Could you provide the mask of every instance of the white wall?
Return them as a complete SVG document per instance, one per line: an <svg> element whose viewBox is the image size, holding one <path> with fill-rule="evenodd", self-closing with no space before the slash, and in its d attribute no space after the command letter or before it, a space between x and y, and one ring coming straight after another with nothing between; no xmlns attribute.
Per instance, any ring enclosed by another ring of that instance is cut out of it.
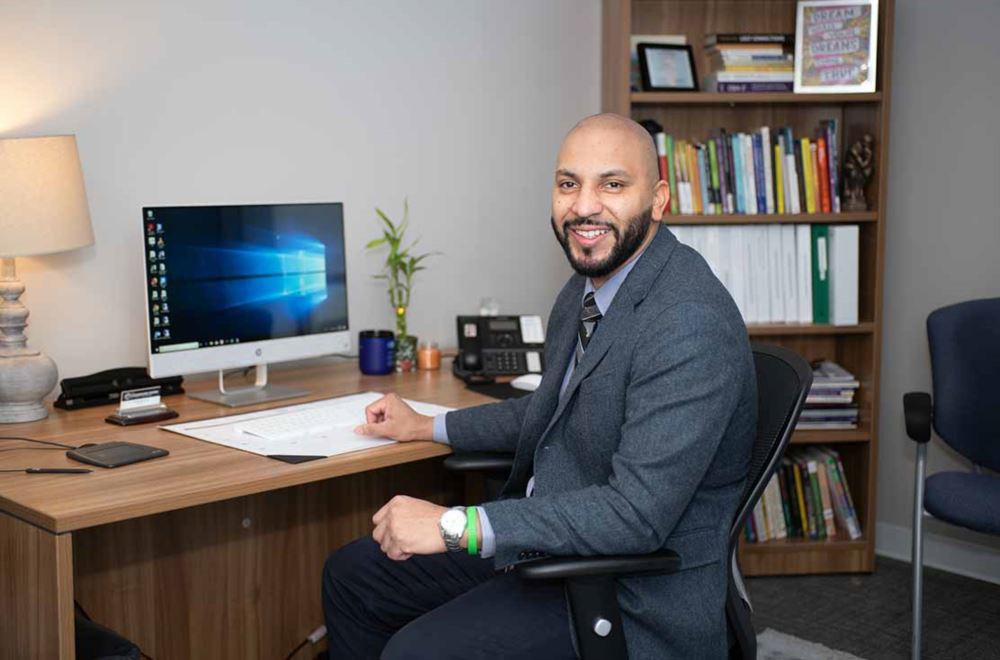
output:
<svg viewBox="0 0 1000 660"><path fill-rule="evenodd" d="M95 246L70 254L17 261L28 290L22 299L30 309L29 343L54 357L64 377L111 367L145 363L140 206L166 204L343 201L346 211L351 328L391 327L392 317L383 288L369 277L380 268L381 255L364 254L363 244L378 234L373 207L400 214L404 195L409 197L413 236L423 235L422 247L446 252L417 277L410 326L418 336L454 346L454 315L477 312L481 297L495 296L504 312L547 311L569 269L549 229L551 172L558 143L576 120L599 110L600 13L598 0L419 1L207 2L60 1L0 4L0 137L76 133L97 237Z"/></svg>
<svg viewBox="0 0 1000 660"><path fill-rule="evenodd" d="M938 307L974 298L1000 296L1000 134L996 127L1000 95L1000 42L995 35L1000 23L1000 4L975 0L897 0L891 117L887 239L885 257L884 322L877 514L877 549L884 554L909 558L913 489L914 446L904 433L901 396L912 390L931 391L931 381L925 322L928 314ZM1000 543L996 539L931 521L925 552L928 564L1000 582ZM949 469L967 470L968 464L936 439L929 448L929 473Z"/></svg>

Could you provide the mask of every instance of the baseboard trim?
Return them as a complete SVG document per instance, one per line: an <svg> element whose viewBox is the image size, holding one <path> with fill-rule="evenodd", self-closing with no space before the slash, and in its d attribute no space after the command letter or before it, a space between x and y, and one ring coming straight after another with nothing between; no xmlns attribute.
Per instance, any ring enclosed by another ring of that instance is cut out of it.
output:
<svg viewBox="0 0 1000 660"><path fill-rule="evenodd" d="M925 522L924 535L924 565L930 567L993 583L1000 584L1000 550L990 546L952 538L930 532ZM910 528L888 523L876 522L876 554L909 563L911 560L912 536ZM983 539L994 542L993 538L988 536Z"/></svg>

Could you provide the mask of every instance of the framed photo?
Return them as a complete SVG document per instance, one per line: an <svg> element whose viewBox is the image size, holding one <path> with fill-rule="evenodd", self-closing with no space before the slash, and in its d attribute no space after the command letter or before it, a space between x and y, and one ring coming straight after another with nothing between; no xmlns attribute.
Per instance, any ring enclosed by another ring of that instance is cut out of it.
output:
<svg viewBox="0 0 1000 660"><path fill-rule="evenodd" d="M698 91L698 87L691 45L679 45L639 43L638 51L643 88L646 91Z"/></svg>
<svg viewBox="0 0 1000 660"><path fill-rule="evenodd" d="M876 66L878 23L878 0L800 0L797 5L794 90L798 93L847 93L874 92L876 88Z"/></svg>

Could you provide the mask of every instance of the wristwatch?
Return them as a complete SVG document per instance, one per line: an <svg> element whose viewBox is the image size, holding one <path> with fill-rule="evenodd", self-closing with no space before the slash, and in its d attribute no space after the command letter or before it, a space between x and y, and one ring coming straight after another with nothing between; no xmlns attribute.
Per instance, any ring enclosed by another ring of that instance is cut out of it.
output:
<svg viewBox="0 0 1000 660"><path fill-rule="evenodd" d="M442 514L439 523L439 529L448 551L456 552L461 550L460 541L466 530L467 518L464 507L458 506L449 509Z"/></svg>

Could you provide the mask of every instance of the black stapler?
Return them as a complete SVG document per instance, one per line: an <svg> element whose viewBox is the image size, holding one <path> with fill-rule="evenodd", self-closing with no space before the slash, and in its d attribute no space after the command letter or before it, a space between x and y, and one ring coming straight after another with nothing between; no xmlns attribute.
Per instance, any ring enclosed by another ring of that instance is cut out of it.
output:
<svg viewBox="0 0 1000 660"><path fill-rule="evenodd" d="M63 379L60 383L61 393L54 404L58 408L72 410L118 402L121 391L147 387L160 386L162 396L185 393L182 385L184 377L151 378L145 367L126 367L102 371L91 375Z"/></svg>

